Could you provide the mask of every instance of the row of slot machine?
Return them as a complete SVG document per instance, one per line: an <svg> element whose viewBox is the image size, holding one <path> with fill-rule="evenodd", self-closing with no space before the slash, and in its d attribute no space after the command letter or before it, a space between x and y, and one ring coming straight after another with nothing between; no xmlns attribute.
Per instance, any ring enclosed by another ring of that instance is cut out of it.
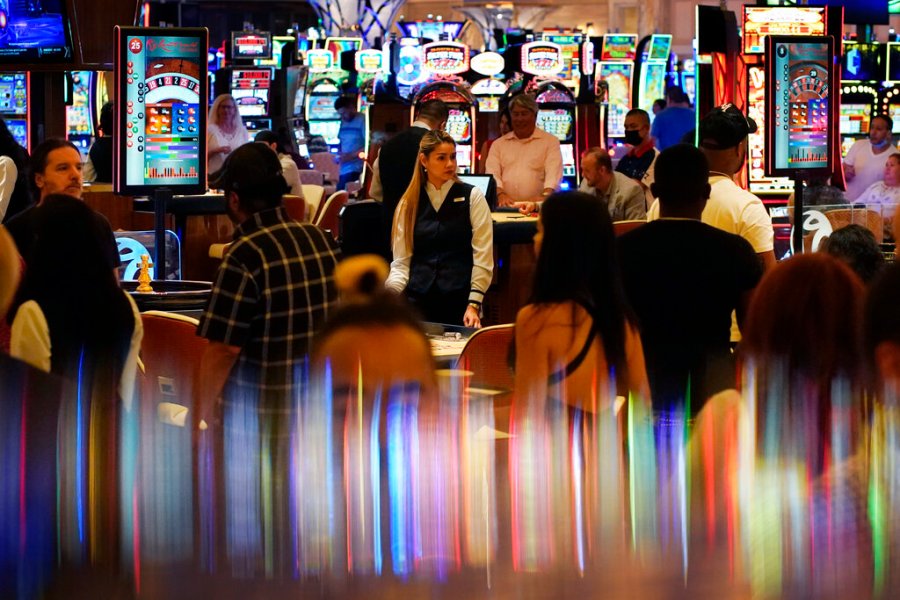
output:
<svg viewBox="0 0 900 600"><path fill-rule="evenodd" d="M66 117L66 138L75 144L85 158L98 132L100 109L108 100L108 72L79 71L65 73L67 94ZM0 113L16 142L30 152L32 148L31 127L31 80L29 72L0 72Z"/></svg>
<svg viewBox="0 0 900 600"><path fill-rule="evenodd" d="M858 43L854 41L844 41L841 65L841 88L840 127L842 155L845 156L854 142L867 136L872 117L881 114L890 116L893 121L893 134L900 134L900 42L880 43Z"/></svg>

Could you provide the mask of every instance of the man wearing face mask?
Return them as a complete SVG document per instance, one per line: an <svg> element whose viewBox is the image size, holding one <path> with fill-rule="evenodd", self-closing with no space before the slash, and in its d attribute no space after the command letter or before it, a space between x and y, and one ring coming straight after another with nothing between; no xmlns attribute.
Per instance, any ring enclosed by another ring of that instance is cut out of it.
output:
<svg viewBox="0 0 900 600"><path fill-rule="evenodd" d="M650 119L648 113L641 109L632 109L626 115L624 123L625 135L625 142L632 146L628 153L621 159L616 167L616 171L638 182L646 192L653 182L653 165L659 152L655 147L655 140L650 134ZM652 201L652 197L647 199Z"/></svg>
<svg viewBox="0 0 900 600"><path fill-rule="evenodd" d="M712 110L701 121L699 127L700 148L709 162L709 181L711 188L709 199L702 213L701 221L730 233L736 234L748 241L753 248L764 270L776 264L774 250L774 232L770 216L759 198L738 186L733 180L733 176L743 168L747 154L747 136L757 131L756 123L731 104L725 104ZM648 220L659 219L659 202L655 201L648 212Z"/></svg>
<svg viewBox="0 0 900 600"><path fill-rule="evenodd" d="M850 201L855 201L870 185L883 180L884 166L889 156L899 153L892 141L892 133L893 121L888 115L877 115L871 119L868 138L859 140L853 144L843 162L844 172L847 188L846 198Z"/></svg>

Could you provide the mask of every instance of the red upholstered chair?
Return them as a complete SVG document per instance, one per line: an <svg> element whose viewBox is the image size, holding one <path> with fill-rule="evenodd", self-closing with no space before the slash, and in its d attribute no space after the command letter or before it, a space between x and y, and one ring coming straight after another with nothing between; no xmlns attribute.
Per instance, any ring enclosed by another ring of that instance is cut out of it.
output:
<svg viewBox="0 0 900 600"><path fill-rule="evenodd" d="M338 219L340 212L343 207L349 200L349 194L345 191L339 191L332 194L324 203L321 207L315 219L314 224L319 227L330 232L337 240L338 234Z"/></svg>
<svg viewBox="0 0 900 600"><path fill-rule="evenodd" d="M306 212L307 207L305 199L301 197L293 195L285 195L282 200L286 211L289 217L294 220L300 222L306 222Z"/></svg>
<svg viewBox="0 0 900 600"><path fill-rule="evenodd" d="M472 392L494 395L496 407L498 399L506 400L506 405L511 398L514 387L514 377L508 362L509 351L514 337L514 324L503 324L479 329L469 338L458 359L456 368L472 372L468 386Z"/></svg>

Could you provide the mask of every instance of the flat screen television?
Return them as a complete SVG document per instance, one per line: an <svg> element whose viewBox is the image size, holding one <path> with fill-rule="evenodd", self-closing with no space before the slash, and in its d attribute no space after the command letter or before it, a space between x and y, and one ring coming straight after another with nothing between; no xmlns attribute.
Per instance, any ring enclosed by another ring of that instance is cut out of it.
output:
<svg viewBox="0 0 900 600"><path fill-rule="evenodd" d="M67 0L45 0L33 3L37 10L24 10L25 2L11 2L7 0L0 0L0 14L5 13L5 18L0 18L0 65L15 63L62 63L73 62L75 58L72 27Z"/></svg>
<svg viewBox="0 0 900 600"><path fill-rule="evenodd" d="M136 195L151 193L162 186L178 193L202 193L206 188L206 127L208 88L207 65L208 31L204 28L141 28L116 26L115 31L116 55L116 130L122 134L114 137L114 189L117 193Z"/></svg>

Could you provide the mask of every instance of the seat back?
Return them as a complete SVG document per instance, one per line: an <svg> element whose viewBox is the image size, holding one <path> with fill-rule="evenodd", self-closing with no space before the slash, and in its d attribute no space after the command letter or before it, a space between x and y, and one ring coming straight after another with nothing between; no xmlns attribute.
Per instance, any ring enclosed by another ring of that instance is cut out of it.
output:
<svg viewBox="0 0 900 600"><path fill-rule="evenodd" d="M100 191L104 186L93 185L90 189L84 191L82 195L83 201L94 210L107 218L113 231L120 230L130 230L135 229L134 218L133 197L117 195L110 190Z"/></svg>
<svg viewBox="0 0 900 600"><path fill-rule="evenodd" d="M316 185L325 187L325 173L317 170L299 170L301 184L308 185Z"/></svg>
<svg viewBox="0 0 900 600"><path fill-rule="evenodd" d="M315 225L323 229L331 232L336 240L338 236L338 216L341 210L349 199L349 194L345 191L337 191L328 198L320 210L314 222Z"/></svg>
<svg viewBox="0 0 900 600"><path fill-rule="evenodd" d="M314 222L316 216L317 216L325 191L324 187L317 185L303 184L302 189L307 206L306 213L309 222Z"/></svg>
<svg viewBox="0 0 900 600"><path fill-rule="evenodd" d="M468 387L495 392L497 398L504 397L509 399L514 388L514 376L507 359L514 336L514 324L504 324L479 329L469 338L458 359L456 368L472 372Z"/></svg>
<svg viewBox="0 0 900 600"><path fill-rule="evenodd" d="M306 222L307 207L305 199L294 195L284 195L282 199L286 211L289 217L294 220L300 222Z"/></svg>
<svg viewBox="0 0 900 600"><path fill-rule="evenodd" d="M647 220L626 220L622 221L617 221L613 223L614 233L617 236L624 234L646 224Z"/></svg>
<svg viewBox="0 0 900 600"><path fill-rule="evenodd" d="M385 256L387 249L383 243L382 224L382 207L380 203L373 200L365 200L344 205L338 213L338 240L344 257L362 254L376 254Z"/></svg>
<svg viewBox="0 0 900 600"><path fill-rule="evenodd" d="M329 152L318 152L310 154L310 159L316 171L324 173L325 183L336 184L340 177L340 169L339 165L336 161L336 155Z"/></svg>

